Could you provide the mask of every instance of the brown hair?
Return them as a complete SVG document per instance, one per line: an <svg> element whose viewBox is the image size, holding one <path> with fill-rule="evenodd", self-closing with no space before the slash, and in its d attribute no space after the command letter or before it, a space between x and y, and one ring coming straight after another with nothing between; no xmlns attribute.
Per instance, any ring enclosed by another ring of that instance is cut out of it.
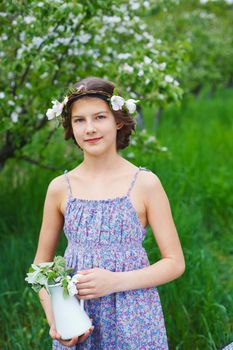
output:
<svg viewBox="0 0 233 350"><path fill-rule="evenodd" d="M73 133L71 122L72 106L74 102L78 99L87 97L91 96L100 98L104 100L108 103L106 96L112 97L115 86L112 82L101 78L95 77L89 77L82 80L75 84L68 94L68 101L62 115L62 125L64 129L64 136L65 140L72 138L75 144L80 148L75 139ZM117 130L116 146L117 150L126 148L129 144L132 131L135 131L136 123L135 119L126 111L122 110L115 111L111 109L111 111L114 116L116 123L121 122L124 124L121 128ZM75 92L80 86L84 86L84 92L82 96L75 94ZM121 91L117 88L118 95L122 97ZM88 91L94 91L93 95L88 95ZM94 94L96 90L97 94ZM85 94L86 89L87 93ZM100 95L97 93L100 92Z"/></svg>

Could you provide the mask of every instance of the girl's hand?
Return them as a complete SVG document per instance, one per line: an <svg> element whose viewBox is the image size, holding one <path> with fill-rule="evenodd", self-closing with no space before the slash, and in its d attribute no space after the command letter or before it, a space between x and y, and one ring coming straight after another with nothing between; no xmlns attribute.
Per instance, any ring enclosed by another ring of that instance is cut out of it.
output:
<svg viewBox="0 0 233 350"><path fill-rule="evenodd" d="M91 327L87 332L82 335L78 337L73 337L72 339L68 340L62 340L60 334L58 333L54 324L52 324L50 328L49 334L52 338L53 340L57 340L63 345L69 347L71 347L79 343L80 343L84 342L93 331L94 330L94 326Z"/></svg>
<svg viewBox="0 0 233 350"><path fill-rule="evenodd" d="M78 274L78 281L76 285L78 293L78 298L86 300L93 299L108 295L114 293L115 289L116 281L116 273L105 269L97 268L87 270L81 271L77 271L76 274Z"/></svg>

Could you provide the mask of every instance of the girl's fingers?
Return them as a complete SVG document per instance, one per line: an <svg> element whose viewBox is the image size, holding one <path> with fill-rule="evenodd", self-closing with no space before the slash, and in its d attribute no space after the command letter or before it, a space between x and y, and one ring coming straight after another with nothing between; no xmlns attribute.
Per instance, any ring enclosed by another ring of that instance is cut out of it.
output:
<svg viewBox="0 0 233 350"><path fill-rule="evenodd" d="M93 325L90 329L81 336L78 337L74 337L70 340L61 340L61 338L59 342L63 345L69 347L71 347L77 344L77 343L81 343L84 342L93 331L94 330L94 326Z"/></svg>
<svg viewBox="0 0 233 350"><path fill-rule="evenodd" d="M63 345L69 347L71 347L77 344L78 342L79 337L74 337L70 340L60 340L59 342Z"/></svg>
<svg viewBox="0 0 233 350"><path fill-rule="evenodd" d="M80 336L79 339L78 343L83 343L93 331L94 330L94 326L92 326L88 331L83 334L85 335Z"/></svg>
<svg viewBox="0 0 233 350"><path fill-rule="evenodd" d="M58 340L62 338L61 337L60 334L59 334L54 326L53 325L50 329L49 334L52 338L52 339L56 340L54 339Z"/></svg>

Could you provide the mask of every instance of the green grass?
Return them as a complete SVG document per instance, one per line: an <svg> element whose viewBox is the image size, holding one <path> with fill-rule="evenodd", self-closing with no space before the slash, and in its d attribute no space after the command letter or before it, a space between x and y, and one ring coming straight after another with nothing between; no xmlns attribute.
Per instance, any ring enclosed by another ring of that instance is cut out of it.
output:
<svg viewBox="0 0 233 350"><path fill-rule="evenodd" d="M169 148L172 156L169 158L156 154L145 163L145 156L135 160L136 164L150 168L159 176L169 198L174 218L184 251L186 262L186 270L182 277L165 285L158 287L163 307L170 350L197 350L218 349L233 338L233 307L232 292L233 288L232 275L233 270L232 201L233 185L231 181L232 157L232 128L233 90L221 91L210 100L204 93L198 100L185 100L181 108L172 107L162 114L161 121L155 133L161 143ZM0 314L1 330L0 349L9 350L49 349L51 345L44 315L36 296L26 285L24 281L25 274L35 254L43 207L44 197L49 180L61 172L44 170L22 162L10 161L2 172L0 181L1 189L0 228L1 258L0 273L1 277L0 292ZM148 235L144 242L151 264L160 257L151 231L148 229ZM147 127L151 129L153 116L148 109L146 120ZM57 252L62 254L65 244L64 236Z"/></svg>

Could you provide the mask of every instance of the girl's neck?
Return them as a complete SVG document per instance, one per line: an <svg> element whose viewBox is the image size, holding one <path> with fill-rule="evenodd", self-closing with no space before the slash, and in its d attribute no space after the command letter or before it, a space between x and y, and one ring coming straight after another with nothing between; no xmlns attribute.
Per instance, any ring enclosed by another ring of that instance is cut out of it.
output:
<svg viewBox="0 0 233 350"><path fill-rule="evenodd" d="M117 154L113 156L112 153L110 157L97 157L99 158L92 157L84 157L84 159L82 163L78 166L79 170L87 175L93 176L94 173L95 177L99 176L97 175L102 175L108 173L113 173L115 172L124 166L127 161L123 158Z"/></svg>

